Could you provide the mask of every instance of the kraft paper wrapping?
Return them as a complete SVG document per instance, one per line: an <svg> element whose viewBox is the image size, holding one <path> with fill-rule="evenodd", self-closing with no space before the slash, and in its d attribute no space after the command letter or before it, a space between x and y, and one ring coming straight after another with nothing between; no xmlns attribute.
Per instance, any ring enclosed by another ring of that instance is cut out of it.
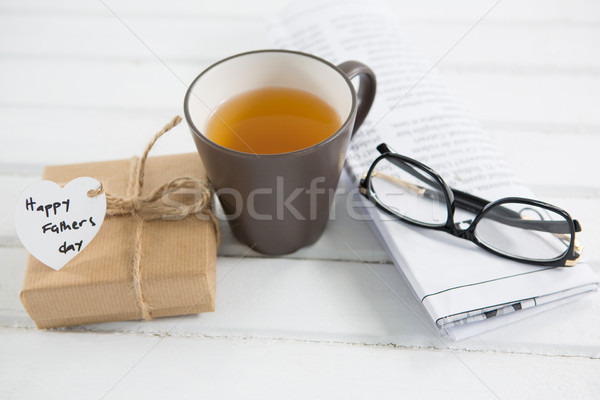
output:
<svg viewBox="0 0 600 400"><path fill-rule="evenodd" d="M53 270L29 255L20 297L25 309L40 329L112 321L142 319L142 311L134 286L132 265L136 222L132 216L107 216L95 238L74 258L59 271ZM144 221L142 229L141 286L145 302L149 305L151 318L215 311L217 237L212 221L204 215L189 215L183 219ZM79 176L90 176L103 183L106 192L116 196L126 197L132 194L136 159L46 167L42 178L59 183L66 183ZM187 176L206 180L205 172L198 154L148 157L145 171L142 196L164 183L178 177Z"/></svg>

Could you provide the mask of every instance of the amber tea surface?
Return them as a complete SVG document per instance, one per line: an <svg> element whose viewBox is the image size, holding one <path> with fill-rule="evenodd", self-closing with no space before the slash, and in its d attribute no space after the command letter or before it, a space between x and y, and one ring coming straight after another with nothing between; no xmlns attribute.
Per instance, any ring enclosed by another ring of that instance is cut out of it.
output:
<svg viewBox="0 0 600 400"><path fill-rule="evenodd" d="M223 102L208 119L205 131L208 138L219 145L241 152L261 154L273 154L290 152L309 147L324 140L336 132L341 125L341 120L334 108L320 98L308 92L296 89L279 87L266 87L239 94Z"/></svg>

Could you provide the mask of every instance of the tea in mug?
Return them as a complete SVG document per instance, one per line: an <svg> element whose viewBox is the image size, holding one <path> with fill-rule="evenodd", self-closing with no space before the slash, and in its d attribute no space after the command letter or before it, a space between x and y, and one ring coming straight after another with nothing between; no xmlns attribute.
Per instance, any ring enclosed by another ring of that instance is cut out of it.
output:
<svg viewBox="0 0 600 400"><path fill-rule="evenodd" d="M290 152L309 147L326 139L340 128L342 122L335 109L320 98L303 90L281 87L266 87L241 93L223 102L208 119L205 131L207 138L224 147L241 152L260 154L274 154Z"/></svg>

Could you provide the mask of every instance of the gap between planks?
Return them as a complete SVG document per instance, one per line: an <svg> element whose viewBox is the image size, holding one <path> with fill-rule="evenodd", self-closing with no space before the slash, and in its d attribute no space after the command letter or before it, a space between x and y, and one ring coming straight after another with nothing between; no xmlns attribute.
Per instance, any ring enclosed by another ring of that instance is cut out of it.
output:
<svg viewBox="0 0 600 400"><path fill-rule="evenodd" d="M284 343L331 345L374 348L426 351L438 351L456 353L501 354L556 358L562 358L596 360L600 359L600 355L590 355L572 354L568 355L547 353L536 351L529 352L509 349L487 349L452 346L449 341L446 346L430 345L407 345L395 343L384 343L336 340L325 339L327 340L286 337L264 337L243 335L210 335L188 332L145 332L134 330L118 330L106 331L86 328L85 326L44 330L39 330L34 327L10 327L2 326L0 330L9 331L25 330L34 332L39 331L59 332L81 334L117 335L168 338L196 339L207 340L238 341L262 343Z"/></svg>

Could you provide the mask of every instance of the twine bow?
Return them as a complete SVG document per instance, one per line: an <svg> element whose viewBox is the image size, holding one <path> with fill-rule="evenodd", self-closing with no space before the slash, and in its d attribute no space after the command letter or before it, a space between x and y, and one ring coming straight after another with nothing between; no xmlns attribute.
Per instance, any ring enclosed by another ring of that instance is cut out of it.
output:
<svg viewBox="0 0 600 400"><path fill-rule="evenodd" d="M154 136L147 145L141 157L133 159L131 176L135 176L132 196L126 197L119 197L106 193L106 216L113 216L132 215L136 222L136 230L134 240L133 267L133 284L142 316L146 320L152 319L152 308L148 303L144 295L142 281L142 230L144 222L161 219L166 220L182 219L191 214L204 215L211 220L216 233L217 242L219 238L219 228L218 221L212 210L212 191L210 186L205 182L193 177L182 177L176 178L160 186L147 195L142 197L141 193L144 177L146 161L149 152L157 140L163 135L181 122L181 117L176 116L158 132ZM195 201L170 205L160 201L164 196L182 194L189 195L191 189ZM94 197L104 192L102 182L99 188L87 192L88 197Z"/></svg>

